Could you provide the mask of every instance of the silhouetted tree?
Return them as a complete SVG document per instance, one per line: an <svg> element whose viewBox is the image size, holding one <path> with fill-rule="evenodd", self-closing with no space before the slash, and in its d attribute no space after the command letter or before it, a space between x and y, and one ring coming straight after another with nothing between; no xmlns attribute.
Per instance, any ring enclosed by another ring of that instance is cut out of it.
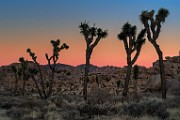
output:
<svg viewBox="0 0 180 120"><path fill-rule="evenodd" d="M18 87L18 83L22 75L22 69L21 68L17 68L14 64L14 66L12 66L12 71L14 75L15 79L14 93L15 94L16 94Z"/></svg>
<svg viewBox="0 0 180 120"><path fill-rule="evenodd" d="M59 58L59 52L64 49L68 49L69 47L67 44L63 43L64 44L59 47L60 43L60 40L54 41L55 40L51 40L51 43L53 47L53 53L49 58L47 52L45 55L48 62L49 67L51 71L51 73L50 77L51 75L49 87L48 97L51 95L54 81L54 74L56 70L56 65L57 61ZM51 60L53 63L54 64L51 64Z"/></svg>
<svg viewBox="0 0 180 120"><path fill-rule="evenodd" d="M159 59L160 75L161 79L162 91L162 99L165 99L166 97L166 83L164 67L163 60L163 54L158 44L157 43L157 39L159 36L161 29L161 24L165 22L166 18L169 14L169 11L167 9L161 8L155 16L155 19L154 17L154 13L155 11L154 10L148 11L142 11L141 16L140 14L140 19L144 26L147 32L147 37L150 42L151 42L155 49L158 55Z"/></svg>
<svg viewBox="0 0 180 120"><path fill-rule="evenodd" d="M95 25L91 27L90 27L86 21L85 22L80 24L79 26L80 30L80 33L83 35L86 42L86 60L85 71L84 76L83 91L84 100L87 100L87 87L88 77L90 62L90 60L93 50L100 41L101 39L106 38L108 34L107 31L108 30L103 30L100 28L96 28Z"/></svg>
<svg viewBox="0 0 180 120"><path fill-rule="evenodd" d="M145 29L141 30L137 37L136 36L136 28L137 30L136 26L133 26L127 22L123 25L122 30L118 35L119 40L123 41L127 57L127 69L125 81L124 83L123 96L127 96L129 82L132 69L132 66L136 61L140 53L143 43L145 43L145 38L144 38L146 31ZM133 56L131 56L133 52L136 52L133 58L131 57Z"/></svg>
<svg viewBox="0 0 180 120"><path fill-rule="evenodd" d="M50 75L49 80L49 84L45 83L45 77L43 77L42 71L40 67L40 65L37 61L37 57L34 52L31 51L31 49L27 49L27 51L31 57L37 68L38 69L32 69L30 70L31 76L31 77L33 80L38 91L40 96L42 99L46 99L50 97L52 93L52 91L54 80L54 75L56 71L56 65L59 58L59 52L64 49L68 49L70 47L64 43L59 48L60 42L59 38L58 40L54 41L55 40L51 40L51 43L53 47L53 52L52 56L49 57L47 53L46 52L45 56L48 62L48 66L49 66L51 72ZM40 84L42 88L42 91L38 84L37 80L36 80L35 76L38 72L39 73L40 79ZM51 65L51 61L53 62Z"/></svg>
<svg viewBox="0 0 180 120"><path fill-rule="evenodd" d="M22 74L21 72L22 76L23 84L22 93L24 96L25 91L26 81L29 79L30 75L29 77L28 66L28 61L23 58L25 57L20 57L19 60L21 66L22 72L21 70Z"/></svg>

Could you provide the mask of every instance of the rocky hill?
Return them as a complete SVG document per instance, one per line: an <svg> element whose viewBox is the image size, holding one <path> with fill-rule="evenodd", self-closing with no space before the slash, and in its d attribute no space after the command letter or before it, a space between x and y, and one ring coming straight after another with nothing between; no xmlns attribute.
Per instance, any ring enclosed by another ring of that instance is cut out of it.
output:
<svg viewBox="0 0 180 120"><path fill-rule="evenodd" d="M117 94L121 92L122 90L126 72L126 67L119 67L109 66L99 67L92 65L90 67L88 90L90 92L95 90L98 88L100 88L112 94ZM82 94L83 72L85 65L83 64L75 67L73 66L62 64L57 64L57 71L55 74L55 82L54 93L60 92L66 94L70 93L75 94L81 95ZM137 82L137 91L139 92L143 92L147 90L147 89L151 89L153 91L157 91L161 89L160 86L161 86L160 79L158 61L155 61L150 69L142 66L140 66L140 73ZM172 57L166 57L166 60L164 60L165 70L167 82L167 86L169 90L173 90L175 85L173 84L179 85L180 81L180 56L176 56ZM12 66L19 66L19 63L14 63L8 66L4 66L0 67L0 71L1 88L12 89L14 88L14 84L15 80L14 76L12 72ZM31 91L32 88L35 88L33 82L30 78L28 81L27 79L27 85L26 87L27 91ZM42 65L41 68L45 77L48 78L47 73L48 69L48 65ZM133 92L134 88L134 81L131 77L129 89L129 92ZM35 65L31 62L29 63L31 67L35 67ZM22 82L21 80L18 87L21 88ZM117 83L118 81L120 84L120 88L118 88Z"/></svg>

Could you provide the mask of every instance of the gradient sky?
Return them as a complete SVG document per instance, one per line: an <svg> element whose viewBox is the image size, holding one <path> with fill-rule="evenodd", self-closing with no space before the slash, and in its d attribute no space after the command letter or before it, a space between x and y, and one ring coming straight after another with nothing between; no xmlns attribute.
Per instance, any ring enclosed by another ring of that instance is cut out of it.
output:
<svg viewBox="0 0 180 120"><path fill-rule="evenodd" d="M78 27L81 22L87 20L91 26L95 23L97 27L101 27L103 29L108 29L109 34L107 38L102 40L93 51L91 62L92 64L100 66L110 65L117 66L126 66L126 56L123 44L117 39L117 35L125 22L127 21L133 25L137 25L139 31L143 26L139 20L139 16L142 10L151 10L153 9L157 11L160 7L167 8L170 12L170 14L162 27L162 30L158 39L158 42L165 56L171 56L178 55L178 51L180 50L180 6L180 0L0 0L0 65L7 65L18 61L18 57L24 56L26 59L31 60L26 51L27 48L31 48L35 52L38 57L38 61L42 64L47 64L44 55L46 52L51 53L51 48L50 40L55 39L53 40L59 39L63 42L67 43L70 47L68 50L63 50L60 54L60 58L58 62L66 64L74 65L74 66L85 63L85 41L82 36ZM147 40L146 43L143 47L142 51L136 63L136 64L150 67L154 61L158 58L152 45Z"/></svg>

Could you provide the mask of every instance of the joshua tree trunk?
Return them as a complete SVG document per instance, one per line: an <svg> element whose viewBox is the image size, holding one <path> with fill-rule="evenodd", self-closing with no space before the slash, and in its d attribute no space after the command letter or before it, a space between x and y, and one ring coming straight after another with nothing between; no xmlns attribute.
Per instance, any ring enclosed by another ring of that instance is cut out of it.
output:
<svg viewBox="0 0 180 120"><path fill-rule="evenodd" d="M47 97L50 97L52 93L52 90L54 82L54 72L52 72L50 83L48 87L49 87L49 92Z"/></svg>
<svg viewBox="0 0 180 120"><path fill-rule="evenodd" d="M128 66L127 67L126 78L124 83L124 87L122 95L125 96L127 96L128 88L130 78L131 74L132 67L131 60L131 55L129 55L131 54L127 55L127 62Z"/></svg>
<svg viewBox="0 0 180 120"><path fill-rule="evenodd" d="M83 91L84 100L87 100L87 91L88 77L89 69L90 63L90 59L91 53L92 53L90 49L87 48L86 53L86 60L85 71L84 78Z"/></svg>
<svg viewBox="0 0 180 120"><path fill-rule="evenodd" d="M47 96L45 90L44 81L42 73L40 67L40 66L37 62L35 63L38 69L40 76L40 80L42 81L40 81L42 89L44 96L45 99L47 99Z"/></svg>
<svg viewBox="0 0 180 120"><path fill-rule="evenodd" d="M155 42L152 42L152 43L155 48L159 58L159 64L160 70L161 84L162 95L162 99L166 99L166 84L165 73L163 61L163 54L160 48L159 49L159 45Z"/></svg>
<svg viewBox="0 0 180 120"><path fill-rule="evenodd" d="M42 100L43 98L43 97L41 93L41 91L35 78L33 74L32 76L31 76L33 81L34 81L36 87L41 98Z"/></svg>

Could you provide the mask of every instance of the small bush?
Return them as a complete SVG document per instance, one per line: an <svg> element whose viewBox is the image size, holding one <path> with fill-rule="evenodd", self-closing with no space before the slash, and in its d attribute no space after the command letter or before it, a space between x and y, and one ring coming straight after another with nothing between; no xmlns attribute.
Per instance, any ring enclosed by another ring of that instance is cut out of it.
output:
<svg viewBox="0 0 180 120"><path fill-rule="evenodd" d="M21 108L31 108L31 109L35 107L41 108L45 106L47 103L44 102L46 101L38 100L28 99L26 100L25 100L20 103L19 103L18 107Z"/></svg>
<svg viewBox="0 0 180 120"><path fill-rule="evenodd" d="M126 106L124 106L124 113L134 117L138 117L145 114L153 116L156 116L161 119L165 119L170 116L169 115L169 114L166 109L166 105L160 102L154 101L148 101L144 102L133 104Z"/></svg>
<svg viewBox="0 0 180 120"><path fill-rule="evenodd" d="M11 109L13 105L11 103L5 102L2 104L1 104L0 108L5 109Z"/></svg>
<svg viewBox="0 0 180 120"><path fill-rule="evenodd" d="M175 96L171 98L168 98L166 101L168 108L179 108L180 106L180 96Z"/></svg>
<svg viewBox="0 0 180 120"><path fill-rule="evenodd" d="M128 106L125 106L124 108L124 112L127 114L131 116L138 117L142 115L144 110L144 106L140 104L132 104Z"/></svg>
<svg viewBox="0 0 180 120"><path fill-rule="evenodd" d="M88 102L92 104L102 104L106 102L110 102L111 98L111 96L107 91L100 89L95 89L94 91L89 94L88 98Z"/></svg>
<svg viewBox="0 0 180 120"><path fill-rule="evenodd" d="M81 116L86 116L87 114L89 118L91 118L95 115L107 115L108 112L110 108L108 105L103 104L99 105L95 104L96 105L92 104L87 104L86 102L86 104L79 106L78 109L80 113Z"/></svg>
<svg viewBox="0 0 180 120"><path fill-rule="evenodd" d="M62 112L62 118L66 120L76 120L76 117L77 119L79 115L79 111L75 110L69 110L71 111L66 111Z"/></svg>
<svg viewBox="0 0 180 120"><path fill-rule="evenodd" d="M28 109L20 108L14 108L16 109L12 109L6 112L6 115L10 117L14 120L18 120L24 116L24 115L29 113L30 111Z"/></svg>

